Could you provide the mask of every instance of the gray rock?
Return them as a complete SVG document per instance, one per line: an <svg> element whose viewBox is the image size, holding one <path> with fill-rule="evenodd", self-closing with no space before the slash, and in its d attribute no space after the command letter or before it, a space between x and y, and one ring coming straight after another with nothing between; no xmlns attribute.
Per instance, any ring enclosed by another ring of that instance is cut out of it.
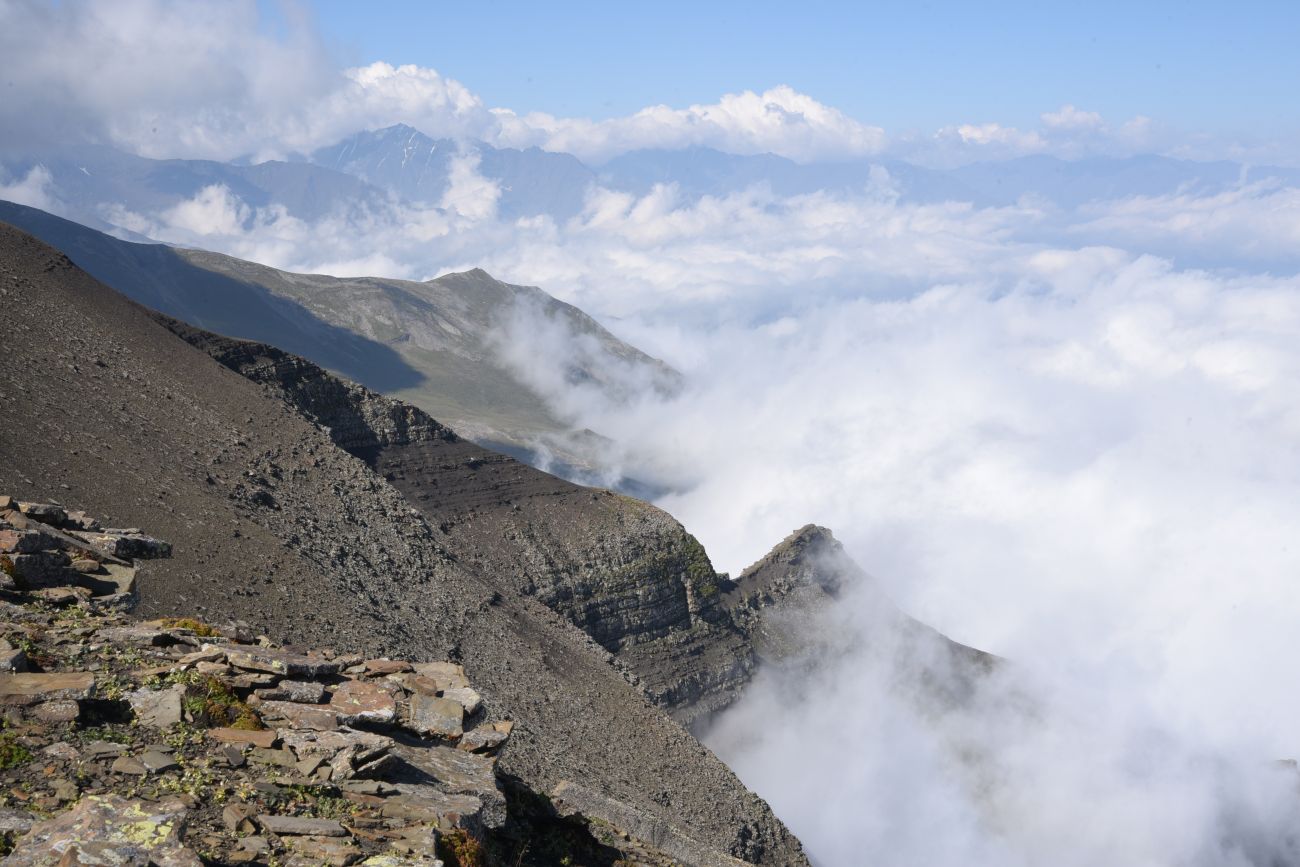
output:
<svg viewBox="0 0 1300 867"><path fill-rule="evenodd" d="M327 692L324 685L316 682L288 680L281 681L275 686L255 690L255 695L264 700L271 700L313 704L318 704L325 701Z"/></svg>
<svg viewBox="0 0 1300 867"><path fill-rule="evenodd" d="M257 817L257 823L265 830L280 835L317 836L340 837L347 833L340 823L335 820L292 816L282 816L263 814Z"/></svg>
<svg viewBox="0 0 1300 867"><path fill-rule="evenodd" d="M185 692L185 687L179 683L168 689L155 691L147 689L141 689L127 694L127 698L139 724L153 728L164 729L181 722L183 715L183 699Z"/></svg>
<svg viewBox="0 0 1300 867"><path fill-rule="evenodd" d="M227 648L227 659L230 664L246 670L268 672L303 679L317 679L338 673L340 667L338 662L308 656L274 648L240 645Z"/></svg>
<svg viewBox="0 0 1300 867"><path fill-rule="evenodd" d="M463 706L455 700L415 694L410 697L410 717L405 726L418 734L452 738L459 737L462 733L464 710Z"/></svg>
<svg viewBox="0 0 1300 867"><path fill-rule="evenodd" d="M47 867L51 865L119 865L123 867L202 867L202 862L181 842L188 811L182 802L171 800L155 803L129 799L114 795L87 795L70 810L33 826L5 862L6 867Z"/></svg>

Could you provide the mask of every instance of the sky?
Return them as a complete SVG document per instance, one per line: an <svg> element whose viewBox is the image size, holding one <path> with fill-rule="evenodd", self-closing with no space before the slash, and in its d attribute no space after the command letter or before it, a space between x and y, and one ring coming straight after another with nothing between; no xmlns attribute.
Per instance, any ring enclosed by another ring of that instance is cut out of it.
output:
<svg viewBox="0 0 1300 867"><path fill-rule="evenodd" d="M381 15L368 5L325 0L312 6L329 43L357 66L377 60L430 66L473 87L489 103L528 112L608 118L660 103L678 106L713 101L720 94L787 84L859 119L895 132L934 129L959 119L1023 127L1067 102L1110 117L1155 116L1184 130L1268 134L1295 133L1298 121L1287 109L1300 82L1300 6L1287 2L1204 2L1200 0L1009 2L974 3L951 0L924 2L787 2L531 3L387 2Z"/></svg>
<svg viewBox="0 0 1300 867"><path fill-rule="evenodd" d="M1091 199L1054 199L1050 171L1039 188L1004 204L908 199L885 164L899 158L958 164L1023 156L1176 156L1295 163L1296 10L1283 4L976 4L744 7L744 15L716 4L591 7L209 3L0 1L0 151L26 157L0 173L0 197L64 213L62 180L41 159L76 135L148 157L271 157L310 151L356 132L403 121L433 135L570 152L593 164L645 147L779 154L801 161L856 159L878 164L866 184L783 195L764 183L703 195L672 179L639 192L591 183L576 214L508 215L472 144L458 150L440 200L414 203L395 196L309 218L216 183L172 197L91 202L93 217L160 241L206 248L300 272L423 278L476 267L568 300L686 375L683 393L621 402L563 376L573 335L525 310L502 318L497 353L565 419L610 437L609 469L661 484L660 504L702 540L718 568L735 573L805 522L825 524L900 608L953 637L1011 660L1011 682L990 682L954 715L900 692L887 655L847 653L801 684L773 672L706 739L787 821L821 863L989 865L1191 864L1206 867L1298 863L1294 778L1276 776L1272 760L1300 756L1299 652L1300 584L1300 189L1293 183L1229 171L1229 183L1148 189L1143 166L1106 176ZM836 628L866 634L871 621L848 598Z"/></svg>

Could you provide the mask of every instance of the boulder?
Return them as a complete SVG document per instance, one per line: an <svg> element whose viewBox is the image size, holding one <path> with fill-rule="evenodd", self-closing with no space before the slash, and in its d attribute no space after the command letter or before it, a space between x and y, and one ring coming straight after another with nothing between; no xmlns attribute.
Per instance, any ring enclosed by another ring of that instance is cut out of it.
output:
<svg viewBox="0 0 1300 867"><path fill-rule="evenodd" d="M463 732L464 707L456 700L417 694L411 695L409 717L405 726L420 735L431 735L448 738L458 738Z"/></svg>
<svg viewBox="0 0 1300 867"><path fill-rule="evenodd" d="M428 662L412 665L415 674L433 681L439 691L449 689L469 687L470 683L465 674L463 666L448 662Z"/></svg>
<svg viewBox="0 0 1300 867"><path fill-rule="evenodd" d="M185 692L185 687L179 683L168 689L158 690L141 689L127 694L127 699L140 725L161 729L165 729L181 721L183 717L183 699Z"/></svg>
<svg viewBox="0 0 1300 867"><path fill-rule="evenodd" d="M391 688L386 684L377 682L357 681L346 681L332 689L329 705L337 713L340 720L350 724L360 721L375 723L388 723L395 720L397 713L397 704Z"/></svg>
<svg viewBox="0 0 1300 867"><path fill-rule="evenodd" d="M226 728L207 729L208 736L214 740L223 743L241 745L250 745L268 749L273 747L279 740L277 732L269 730L253 731L240 729Z"/></svg>
<svg viewBox="0 0 1300 867"><path fill-rule="evenodd" d="M337 729L339 724L338 712L329 704L316 705L279 701L262 701L256 707L259 714L265 721L278 725L284 722L284 728L324 731Z"/></svg>
<svg viewBox="0 0 1300 867"><path fill-rule="evenodd" d="M347 833L337 820L292 816L285 816L264 814L257 816L256 822L265 830L278 835L341 837Z"/></svg>
<svg viewBox="0 0 1300 867"><path fill-rule="evenodd" d="M313 680L336 674L341 670L338 662L291 652L286 650L266 647L241 645L228 647L227 652L227 660L231 665L245 670L269 672L299 679Z"/></svg>
<svg viewBox="0 0 1300 867"><path fill-rule="evenodd" d="M5 861L6 867L44 867L55 864L68 865L94 864L153 865L160 867L202 867L202 861L180 841L188 811L183 802L176 800L153 802L129 799L115 795L87 795L68 811L34 826ZM75 853L93 854L100 860L89 860Z"/></svg>
<svg viewBox="0 0 1300 867"><path fill-rule="evenodd" d="M319 704L326 701L326 689L323 684L307 681L283 680L275 686L257 689L254 694L259 698L265 700L284 701L309 704Z"/></svg>
<svg viewBox="0 0 1300 867"><path fill-rule="evenodd" d="M89 672L32 673L28 672L9 673L0 673L0 704L17 705L30 705L48 701L69 700L75 701L93 698L95 690L95 677Z"/></svg>
<svg viewBox="0 0 1300 867"><path fill-rule="evenodd" d="M457 701L462 705L466 716L471 716L478 711L482 703L482 699L478 692L468 686L443 690L443 697Z"/></svg>

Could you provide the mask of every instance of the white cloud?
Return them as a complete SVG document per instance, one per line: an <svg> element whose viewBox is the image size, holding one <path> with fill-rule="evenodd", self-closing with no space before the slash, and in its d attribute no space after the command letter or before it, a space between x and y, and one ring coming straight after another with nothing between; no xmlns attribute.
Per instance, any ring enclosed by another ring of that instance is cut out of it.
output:
<svg viewBox="0 0 1300 867"><path fill-rule="evenodd" d="M4 170L0 167L0 199L14 202L54 213L60 213L62 209L53 189L53 179L47 168L38 164L30 169L25 175L6 181Z"/></svg>
<svg viewBox="0 0 1300 867"><path fill-rule="evenodd" d="M1081 110L1070 104L1066 104L1057 111L1042 114L1041 119L1047 128L1057 130L1097 130L1105 127L1105 122L1099 113Z"/></svg>
<svg viewBox="0 0 1300 867"><path fill-rule="evenodd" d="M582 159L599 163L622 152L643 148L677 149L704 145L728 152L746 154L771 152L800 161L862 157L881 152L886 142L884 130L857 122L841 112L785 85L759 93L748 91L723 96L718 103L677 109L662 105L645 108L631 116L603 121L556 118L539 112L520 117L509 111L497 111L502 124L500 143L517 146L539 145L547 149L573 153Z"/></svg>

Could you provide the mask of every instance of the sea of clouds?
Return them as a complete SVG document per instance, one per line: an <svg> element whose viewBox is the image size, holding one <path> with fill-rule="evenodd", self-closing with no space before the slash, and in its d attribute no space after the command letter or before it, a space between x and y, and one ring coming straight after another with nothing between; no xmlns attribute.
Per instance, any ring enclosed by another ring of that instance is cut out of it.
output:
<svg viewBox="0 0 1300 867"><path fill-rule="evenodd" d="M1300 541L1300 190L1263 182L1209 195L1119 196L1066 210L1032 197L1005 208L903 202L884 168L858 192L778 197L762 186L721 197L686 198L670 183L641 196L594 187L576 218L501 219L497 189L467 150L439 207L387 205L307 222L274 205L253 207L221 185L153 213L103 203L103 218L130 231L301 271L422 278L474 266L572 302L687 376L681 394L614 401L561 375L572 337L527 309L502 320L501 354L570 421L610 437L609 478L626 474L662 488L661 504L704 541L718 568L737 572L803 523L825 524L903 610L954 638L1011 661L962 708L939 710L908 689L887 654L850 653L807 678L770 671L706 737L826 864L1297 864L1297 777L1272 761L1300 755ZM0 120L44 142L75 115L116 144L146 155L229 157L317 147L359 128L404 120L431 133L567 149L593 159L636 147L706 144L743 152L869 157L896 147L881 132L787 89L599 122L489 110L468 89L429 70L381 64L339 72L314 40L256 38L255 5L122 4L138 21L98 4L0 4L0 49L23 27L45 25L68 63L10 71L64 107L37 125L22 99L0 104ZM993 147L991 154L1153 146L1149 123L1109 125L1091 113L1062 108L1031 133L969 123L938 132L924 150ZM42 169L0 180L0 196L59 211L58 193ZM128 62L130 48L156 50L180 71L148 87ZM869 630L849 595L833 628ZM210 57L174 44L210 45Z"/></svg>

